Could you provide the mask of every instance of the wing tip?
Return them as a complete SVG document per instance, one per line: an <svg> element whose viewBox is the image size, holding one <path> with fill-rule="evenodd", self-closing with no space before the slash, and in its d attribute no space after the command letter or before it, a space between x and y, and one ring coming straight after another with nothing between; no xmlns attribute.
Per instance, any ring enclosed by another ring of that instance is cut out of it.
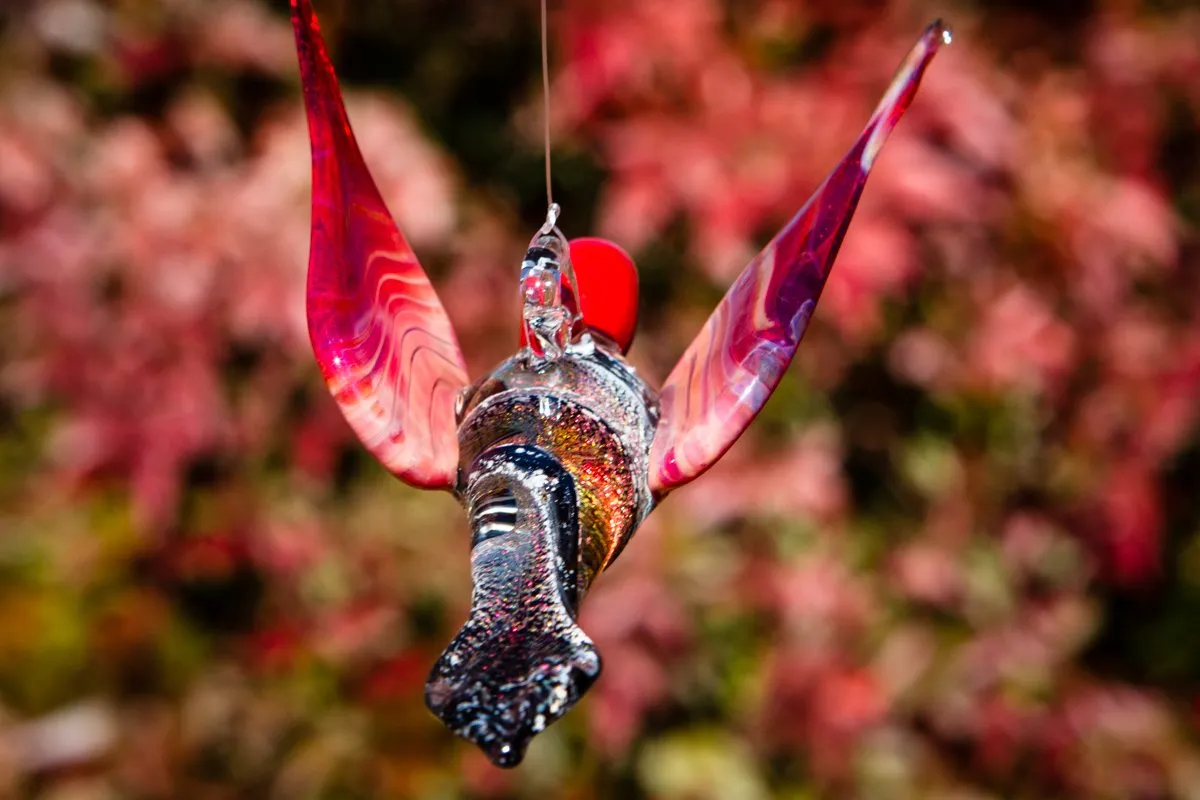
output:
<svg viewBox="0 0 1200 800"><path fill-rule="evenodd" d="M930 37L938 40L937 46L950 45L953 41L953 32L951 28L941 17L934 19L927 27L922 38Z"/></svg>
<svg viewBox="0 0 1200 800"><path fill-rule="evenodd" d="M915 96L925 71L941 47L951 43L952 35L949 27L939 18L930 23L905 58L892 80L887 91L877 106L868 127L870 134L863 149L860 163L863 172L869 172L889 135L896 126Z"/></svg>

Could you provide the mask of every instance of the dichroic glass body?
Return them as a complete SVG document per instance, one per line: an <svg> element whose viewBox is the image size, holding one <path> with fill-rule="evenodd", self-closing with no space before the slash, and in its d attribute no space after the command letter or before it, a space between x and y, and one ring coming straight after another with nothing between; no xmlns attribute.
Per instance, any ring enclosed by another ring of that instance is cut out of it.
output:
<svg viewBox="0 0 1200 800"><path fill-rule="evenodd" d="M327 384L346 419L370 452L389 470L410 484L430 488L450 488L458 468L454 405L457 391L467 383L465 365L452 327L435 292L410 247L390 215L363 160L348 121L336 77L309 1L293 0L293 18L312 148L313 212L307 292L307 312L311 343Z"/></svg>
<svg viewBox="0 0 1200 800"><path fill-rule="evenodd" d="M766 403L793 358L816 305L879 149L914 97L925 69L949 33L938 21L929 27L909 54L858 140L802 209L741 273L668 377L660 393L661 419L655 434L651 456L651 484L656 497L691 480L713 465L734 443Z"/></svg>
<svg viewBox="0 0 1200 800"><path fill-rule="evenodd" d="M469 392L460 429L460 495L468 509L475 537L472 552L473 603L467 622L432 669L426 696L429 707L453 730L479 745L495 763L508 767L520 761L529 739L572 707L600 673L600 655L575 620L578 604L596 576L613 560L652 507L646 461L656 415L654 395L620 356L592 343L545 362L528 350L507 361Z"/></svg>
<svg viewBox="0 0 1200 800"><path fill-rule="evenodd" d="M502 534L476 538L471 555L473 590L470 616L432 669L426 687L426 704L451 730L479 746L499 766L513 766L520 762L530 739L571 708L600 674L601 662L597 648L575 622L571 589L575 579L566 562L575 556L571 537L578 533L577 504L573 481L559 462L543 449L512 443L491 448L479 458L466 490L469 496L480 498L501 496L512 503L511 528Z"/></svg>
<svg viewBox="0 0 1200 800"><path fill-rule="evenodd" d="M597 574L613 561L652 506L646 471L651 426L657 418L656 396L622 357L599 346L590 356L570 356L539 369L529 369L520 355L508 360L472 389L460 431L460 446L463 474L469 474L471 458L493 444L518 440L546 448L563 462L579 485L581 530L581 596Z"/></svg>

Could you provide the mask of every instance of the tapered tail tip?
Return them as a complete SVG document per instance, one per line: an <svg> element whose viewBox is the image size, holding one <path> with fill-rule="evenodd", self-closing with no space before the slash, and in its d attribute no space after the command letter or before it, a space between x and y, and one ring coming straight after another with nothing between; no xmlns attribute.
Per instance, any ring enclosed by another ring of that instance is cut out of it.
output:
<svg viewBox="0 0 1200 800"><path fill-rule="evenodd" d="M601 658L593 643L576 627L557 633L518 632L505 638L517 643L506 646L504 640L481 639L468 627L455 640L432 669L426 688L426 705L453 732L478 746L495 765L509 769L521 763L530 740L573 707L601 673Z"/></svg>

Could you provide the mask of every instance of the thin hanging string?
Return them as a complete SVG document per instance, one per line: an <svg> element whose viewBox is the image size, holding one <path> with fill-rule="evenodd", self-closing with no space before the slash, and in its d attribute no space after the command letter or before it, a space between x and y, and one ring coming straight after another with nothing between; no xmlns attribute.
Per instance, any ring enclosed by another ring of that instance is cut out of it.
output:
<svg viewBox="0 0 1200 800"><path fill-rule="evenodd" d="M548 208L545 228L552 229L556 222L559 210L558 206L554 203L552 194L551 163L550 99L550 86L548 60L548 41L547 0L541 0L540 6L541 16L541 48L544 112L544 151L546 190Z"/></svg>

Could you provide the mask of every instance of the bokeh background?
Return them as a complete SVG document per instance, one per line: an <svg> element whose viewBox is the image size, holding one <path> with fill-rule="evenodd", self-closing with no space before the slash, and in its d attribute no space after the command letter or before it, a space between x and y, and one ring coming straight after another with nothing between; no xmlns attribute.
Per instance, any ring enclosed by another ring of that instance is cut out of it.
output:
<svg viewBox="0 0 1200 800"><path fill-rule="evenodd" d="M1200 11L1176 0L987 3L951 0L551 0L555 188L568 235L609 235L638 256L643 288L635 363L656 381L665 375L737 271L804 200L857 134L902 56L930 18L945 16L956 31L879 161L800 355L763 415L717 469L666 501L588 598L581 619L605 655L605 675L575 711L536 740L520 770L501 773L424 711L421 687L430 664L466 615L469 533L454 499L401 486L363 453L326 394L307 344L303 306L309 211L309 152L285 3L248 0L2 0L0 37L0 796L50 798L822 798L1200 798L1200 139ZM477 378L516 347L515 269L543 209L537 3L532 0L330 0L317 2L363 150L389 203L433 276Z"/></svg>

